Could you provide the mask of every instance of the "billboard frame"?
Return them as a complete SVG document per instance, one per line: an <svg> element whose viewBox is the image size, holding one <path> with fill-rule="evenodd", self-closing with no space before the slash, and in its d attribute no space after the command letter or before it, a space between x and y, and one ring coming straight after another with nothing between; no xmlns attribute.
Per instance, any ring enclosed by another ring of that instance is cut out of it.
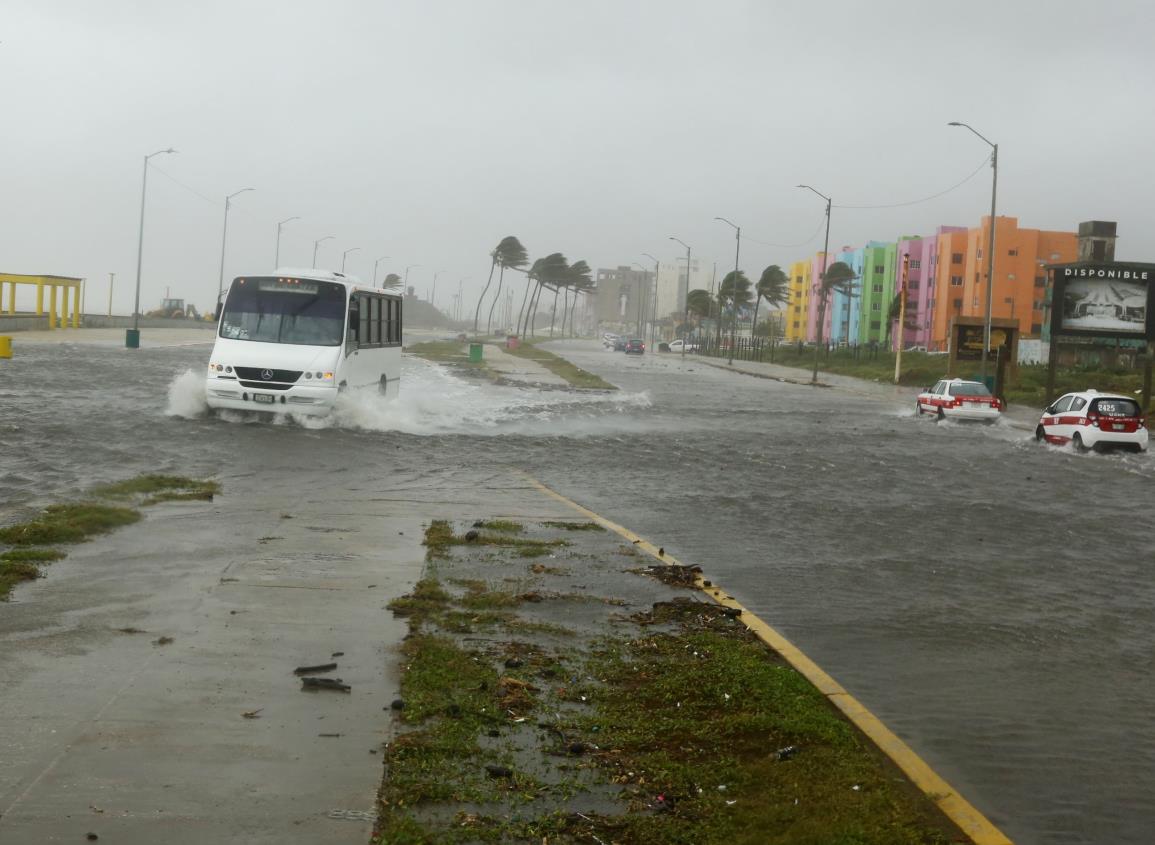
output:
<svg viewBox="0 0 1155 845"><path fill-rule="evenodd" d="M1050 334L1053 342L1060 337L1083 337L1138 340L1150 342L1155 341L1155 321L1152 317L1152 312L1155 307L1155 264L1134 262L1074 262L1062 264L1048 265L1051 276L1051 319ZM1146 307L1144 328L1140 331L1124 331L1107 328L1074 328L1064 327L1064 312L1063 303L1070 282L1085 280L1108 282L1114 279L1132 284L1143 285L1146 289Z"/></svg>

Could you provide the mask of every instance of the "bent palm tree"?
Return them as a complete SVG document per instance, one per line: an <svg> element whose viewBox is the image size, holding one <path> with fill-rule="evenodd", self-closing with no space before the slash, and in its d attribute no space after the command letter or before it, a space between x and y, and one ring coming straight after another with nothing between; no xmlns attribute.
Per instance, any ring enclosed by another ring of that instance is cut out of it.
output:
<svg viewBox="0 0 1155 845"><path fill-rule="evenodd" d="M515 236L506 236L498 245L495 251L497 265L501 268L499 274L499 285L495 294L495 298L492 302L487 322L487 334L491 334L492 326L493 312L501 296L504 272L507 267L517 269L525 266L528 260L525 248Z"/></svg>
<svg viewBox="0 0 1155 845"><path fill-rule="evenodd" d="M396 289L402 286L402 279L397 273L390 273L386 275L382 284L382 288L387 289Z"/></svg>
<svg viewBox="0 0 1155 845"><path fill-rule="evenodd" d="M849 265L844 262L839 261L830 265L822 275L817 288L819 298L818 303L816 330L815 355L812 376L812 383L817 383L817 376L819 360L819 350L823 342L823 331L826 308L832 292L837 292L847 295L851 294L853 287L853 282L857 277Z"/></svg>
<svg viewBox="0 0 1155 845"><path fill-rule="evenodd" d="M721 330L721 316L724 312L726 306L729 305L731 312L731 319L735 328L738 315L738 309L742 306L748 306L752 300L750 279L740 270L727 273L720 284L717 296L719 308L718 335L720 342Z"/></svg>
<svg viewBox="0 0 1155 845"><path fill-rule="evenodd" d="M756 297L751 334L755 332L760 303L764 298L770 307L777 305L785 305L789 303L788 278L778 265L770 265L764 269L755 288Z"/></svg>
<svg viewBox="0 0 1155 845"><path fill-rule="evenodd" d="M574 313L579 296L592 288L592 271L587 262L583 260L578 260L569 266L567 293L567 306L568 304L568 293L571 288L574 292L573 303L568 307L570 323L570 335L574 335ZM565 334L566 311L563 307L562 334Z"/></svg>
<svg viewBox="0 0 1155 845"><path fill-rule="evenodd" d="M498 261L498 248L496 248L490 253L491 259L491 269L485 286L479 298L475 311L475 317L473 331L476 333L479 327L479 319L480 309L483 303L485 296L489 290Z"/></svg>

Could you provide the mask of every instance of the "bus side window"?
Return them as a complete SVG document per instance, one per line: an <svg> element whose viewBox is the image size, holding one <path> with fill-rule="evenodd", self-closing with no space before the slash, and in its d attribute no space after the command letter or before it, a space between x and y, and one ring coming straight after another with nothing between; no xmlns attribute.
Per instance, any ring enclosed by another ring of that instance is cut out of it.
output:
<svg viewBox="0 0 1155 845"><path fill-rule="evenodd" d="M365 346L371 343L369 327L370 321L371 302L369 297L363 296L359 296L359 306L360 326L358 332L358 346Z"/></svg>
<svg viewBox="0 0 1155 845"><path fill-rule="evenodd" d="M370 343L376 346L381 345L381 311L382 299L379 297L372 297L369 301L372 307L370 326Z"/></svg>
<svg viewBox="0 0 1155 845"><path fill-rule="evenodd" d="M351 351L358 346L359 316L360 312L358 298L351 296L349 301L348 320L348 328L346 342L346 347L347 351Z"/></svg>

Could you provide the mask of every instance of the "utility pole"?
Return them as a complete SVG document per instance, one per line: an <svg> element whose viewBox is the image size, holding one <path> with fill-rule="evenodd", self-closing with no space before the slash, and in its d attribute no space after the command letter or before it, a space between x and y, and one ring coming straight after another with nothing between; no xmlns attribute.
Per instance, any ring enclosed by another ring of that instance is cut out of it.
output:
<svg viewBox="0 0 1155 845"><path fill-rule="evenodd" d="M109 273L110 283L108 307L108 312L107 316L111 317L112 313L113 291L114 287L115 273L111 272Z"/></svg>
<svg viewBox="0 0 1155 845"><path fill-rule="evenodd" d="M688 297L690 281L691 255L691 247L687 244L679 239L671 236L670 239L677 242L686 248L686 288L683 297L683 306L682 345L681 356L684 362L686 348L686 325L688 321Z"/></svg>
<svg viewBox="0 0 1155 845"><path fill-rule="evenodd" d="M904 343L905 314L906 308L909 262L909 253L904 253L902 261L902 268L900 290L900 305L898 323L898 341L895 365L894 383L899 385L902 355Z"/></svg>
<svg viewBox="0 0 1155 845"><path fill-rule="evenodd" d="M825 285L825 279L828 267L828 256L829 236L832 202L831 198L806 185L798 185L799 188L806 188L826 200L826 222L823 252L823 267L816 293L820 297L817 318L815 352L811 384L817 384L817 378L820 349L822 341L823 322L825 317L827 289Z"/></svg>
<svg viewBox="0 0 1155 845"><path fill-rule="evenodd" d="M741 227L724 217L717 217L714 219L723 222L735 229L736 237L735 267L731 290L731 307L732 311L730 353L728 362L731 367L733 363L736 341L737 306L737 293L739 273L739 260Z"/></svg>

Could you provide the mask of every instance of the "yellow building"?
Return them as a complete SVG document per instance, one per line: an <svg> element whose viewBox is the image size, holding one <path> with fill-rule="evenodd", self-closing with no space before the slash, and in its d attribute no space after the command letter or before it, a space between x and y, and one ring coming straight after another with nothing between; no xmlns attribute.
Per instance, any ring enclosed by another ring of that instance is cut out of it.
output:
<svg viewBox="0 0 1155 845"><path fill-rule="evenodd" d="M47 313L49 317L49 328L80 327L80 304L82 279L77 278L48 275L0 274L0 313L11 315L16 314L16 296L17 284L36 285L36 315L41 316ZM45 287L49 292L47 312L45 308ZM5 290L9 291L5 298ZM71 307L69 303L71 291Z"/></svg>
<svg viewBox="0 0 1155 845"><path fill-rule="evenodd" d="M812 286L811 282L812 262L807 260L792 263L789 268L789 303L784 309L784 324L785 338L787 342L796 342L805 340L807 333L807 325Z"/></svg>

